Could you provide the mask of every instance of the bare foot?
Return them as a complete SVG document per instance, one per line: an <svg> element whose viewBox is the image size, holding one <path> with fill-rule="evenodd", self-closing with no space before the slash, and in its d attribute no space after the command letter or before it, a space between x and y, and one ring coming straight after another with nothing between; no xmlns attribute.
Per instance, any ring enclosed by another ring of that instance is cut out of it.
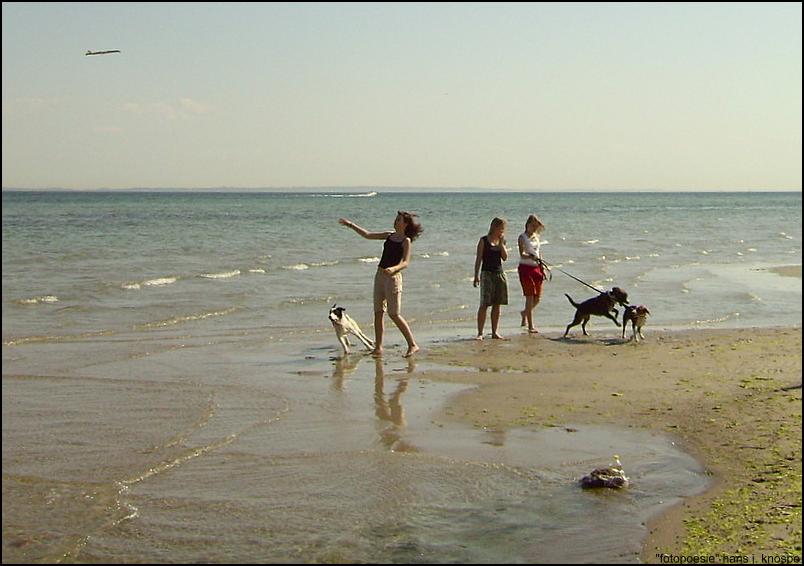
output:
<svg viewBox="0 0 804 566"><path fill-rule="evenodd" d="M383 353L383 351L380 347L379 349L375 348L375 349L371 351L370 355L374 357L382 357Z"/></svg>
<svg viewBox="0 0 804 566"><path fill-rule="evenodd" d="M520 326L524 327L525 325L526 327L526 314L524 310L522 311L520 311L521 318L521 322Z"/></svg>
<svg viewBox="0 0 804 566"><path fill-rule="evenodd" d="M493 339L506 341L509 338L506 338L498 334L493 334L492 337Z"/></svg>
<svg viewBox="0 0 804 566"><path fill-rule="evenodd" d="M532 328L528 330L529 333L533 334L537 334L540 332L537 329L533 328Z"/></svg>
<svg viewBox="0 0 804 566"><path fill-rule="evenodd" d="M484 339L483 335L477 335L474 340L481 341Z"/></svg>
<svg viewBox="0 0 804 566"><path fill-rule="evenodd" d="M420 349L417 345L413 344L415 345L410 346L407 351L407 352L402 356L406 358L411 356L415 353L419 351Z"/></svg>

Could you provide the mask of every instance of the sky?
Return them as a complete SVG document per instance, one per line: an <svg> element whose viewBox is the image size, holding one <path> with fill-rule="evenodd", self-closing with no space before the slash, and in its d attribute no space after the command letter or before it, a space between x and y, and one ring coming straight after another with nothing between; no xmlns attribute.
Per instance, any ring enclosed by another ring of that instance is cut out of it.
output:
<svg viewBox="0 0 804 566"><path fill-rule="evenodd" d="M353 3L299 4L225 3L2 3L2 187L40 189L210 188L395 187L533 190L783 190L802 191L802 4L459 3L409 4ZM87 50L121 49L120 54L85 56Z"/></svg>

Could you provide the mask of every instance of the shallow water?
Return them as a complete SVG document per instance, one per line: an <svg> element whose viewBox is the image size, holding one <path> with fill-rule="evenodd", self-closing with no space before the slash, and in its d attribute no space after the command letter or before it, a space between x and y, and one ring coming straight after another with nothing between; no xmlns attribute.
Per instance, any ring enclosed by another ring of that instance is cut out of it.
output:
<svg viewBox="0 0 804 566"><path fill-rule="evenodd" d="M647 516L679 497L701 491L708 481L697 463L677 449L668 438L629 429L583 426L501 432L436 421L445 400L467 386L435 383L418 377L416 364L393 356L379 361L359 353L338 361L333 346L311 346L304 340L244 340L228 335L140 344L103 343L104 357L91 355L101 345L81 342L47 344L48 356L27 357L43 345L30 344L14 350L20 356L3 358L3 561L223 561L487 562L636 561ZM620 454L634 487L616 494L582 491L575 482L592 468L607 463L614 452Z"/></svg>

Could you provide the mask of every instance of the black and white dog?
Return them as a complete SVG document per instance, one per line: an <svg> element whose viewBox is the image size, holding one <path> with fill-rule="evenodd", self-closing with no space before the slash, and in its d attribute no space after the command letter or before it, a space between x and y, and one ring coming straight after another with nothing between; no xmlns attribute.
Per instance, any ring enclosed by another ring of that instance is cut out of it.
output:
<svg viewBox="0 0 804 566"><path fill-rule="evenodd" d="M633 333L632 339L639 343L640 338L644 340L644 336L642 333L642 327L645 325L650 312L646 306L642 305L627 305L623 314L622 336L623 340L625 338L627 323L630 321L632 325Z"/></svg>
<svg viewBox="0 0 804 566"><path fill-rule="evenodd" d="M349 354L349 346L351 345L348 339L349 333L353 334L365 345L368 350L374 350L374 342L366 336L355 321L349 315L345 313L345 308L333 304L330 310L328 317L332 324L338 339L342 346L345 354Z"/></svg>

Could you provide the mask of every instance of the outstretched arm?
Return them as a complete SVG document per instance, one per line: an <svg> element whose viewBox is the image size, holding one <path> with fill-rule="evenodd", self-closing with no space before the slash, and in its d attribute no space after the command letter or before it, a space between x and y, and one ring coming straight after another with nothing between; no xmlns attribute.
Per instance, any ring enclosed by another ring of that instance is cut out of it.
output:
<svg viewBox="0 0 804 566"><path fill-rule="evenodd" d="M354 230L356 232L363 237L367 239L378 240L384 240L394 232L370 232L361 227L357 225L353 222L349 220L344 218L340 218L339 223Z"/></svg>

